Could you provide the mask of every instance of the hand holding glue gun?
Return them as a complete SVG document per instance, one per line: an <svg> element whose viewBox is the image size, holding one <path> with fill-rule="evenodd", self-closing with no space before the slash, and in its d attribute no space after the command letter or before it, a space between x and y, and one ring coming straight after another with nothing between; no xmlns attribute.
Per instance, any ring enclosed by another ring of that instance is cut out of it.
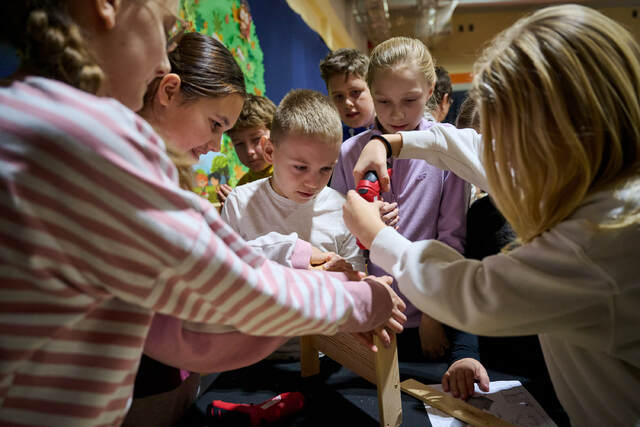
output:
<svg viewBox="0 0 640 427"><path fill-rule="evenodd" d="M371 170L366 172L363 178L358 183L356 187L356 191L362 198L370 203L373 203L378 201L382 201L381 194L381 184L375 171ZM381 205L378 209L382 211L383 209L396 214L391 217L392 221L387 221L387 225L395 225L398 221L397 214L397 204L387 204L386 207ZM357 242L358 246L362 249L368 249L358 239ZM392 174L392 170L388 168L387 172L390 178Z"/></svg>

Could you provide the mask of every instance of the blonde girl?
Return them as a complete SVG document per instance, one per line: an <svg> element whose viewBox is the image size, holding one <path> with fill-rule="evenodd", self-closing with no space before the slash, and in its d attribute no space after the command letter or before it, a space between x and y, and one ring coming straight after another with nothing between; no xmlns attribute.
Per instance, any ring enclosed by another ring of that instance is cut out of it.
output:
<svg viewBox="0 0 640 427"><path fill-rule="evenodd" d="M522 246L481 261L466 260L453 250L432 240L412 243L380 224L354 193L349 196L344 215L348 225L362 242L371 243L373 260L390 269L411 301L438 319L467 331L489 335L538 334L554 387L574 426L639 425L640 417L640 261L640 46L626 29L598 12L582 6L566 5L543 9L522 19L499 35L476 64L473 94L480 108L482 139L473 131L438 127L428 131L389 136L393 155L419 157L452 170L489 192L519 238ZM358 177L369 168L384 169L385 146L376 141L367 146L353 172Z"/></svg>
<svg viewBox="0 0 640 427"><path fill-rule="evenodd" d="M0 357L0 425L119 425L130 403L133 382L153 314L157 312L185 320L231 326L244 333L269 336L368 330L389 321L393 308L392 293L378 280L342 283L325 273L288 269L268 261L231 231L208 202L179 187L176 169L166 154L164 142L133 110L140 109L148 83L170 71L167 55L167 35L175 23L179 0L95 1L76 0L0 2L0 37L20 52L21 68L0 90ZM391 330L399 330L395 319L387 325ZM95 93L118 99L99 98Z"/></svg>
<svg viewBox="0 0 640 427"><path fill-rule="evenodd" d="M424 117L425 106L432 95L436 76L433 59L425 45L419 40L403 37L395 37L383 42L374 48L371 54L366 79L373 98L376 114L375 127L344 142L332 179L331 186L343 194L356 187L352 172L361 150L370 140L379 134L428 129L435 124ZM393 170L393 179L390 190L383 194L384 201L398 204L399 214L398 232L410 241L437 239L462 253L464 249L468 187L466 183L453 173L441 169L422 160L404 159L392 159L389 165ZM407 304L407 329L398 337L399 355L402 360L420 361L444 359L453 364L451 371L457 377L459 373L462 381L466 386L459 389L457 380L453 381L455 394L465 398L473 391L473 379L477 379L485 390L488 386L489 380L485 370L478 361L477 337L448 328L426 315L416 306ZM375 262L368 262L368 271L373 274L386 274L387 270Z"/></svg>

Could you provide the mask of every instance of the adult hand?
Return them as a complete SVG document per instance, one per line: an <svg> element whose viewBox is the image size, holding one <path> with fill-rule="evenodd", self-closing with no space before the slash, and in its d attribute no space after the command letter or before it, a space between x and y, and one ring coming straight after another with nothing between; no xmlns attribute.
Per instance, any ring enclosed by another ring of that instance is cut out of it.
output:
<svg viewBox="0 0 640 427"><path fill-rule="evenodd" d="M216 193L218 198L218 201L223 205L226 200L226 199L231 191L232 191L232 187L226 184L221 184L218 189Z"/></svg>
<svg viewBox="0 0 640 427"><path fill-rule="evenodd" d="M371 139L365 146L361 152L359 158L354 167L353 173L355 182L359 182L363 177L367 171L372 170L376 172L381 185L382 192L386 192L390 190L390 179L387 172L387 154L386 147L383 142L378 139ZM392 154L399 153L402 143L402 136L399 134L382 135L388 140L392 148Z"/></svg>
<svg viewBox="0 0 640 427"><path fill-rule="evenodd" d="M380 210L383 202L377 201L372 203L368 202L361 197L354 191L350 190L347 194L345 203L343 207L343 218L348 228L359 240L366 248L370 248L371 244L375 237L385 226L380 215Z"/></svg>
<svg viewBox="0 0 640 427"><path fill-rule="evenodd" d="M399 220L399 211L397 202L392 203L385 202L384 201L380 207L380 214L381 218L386 225L397 229L398 224Z"/></svg>
<svg viewBox="0 0 640 427"><path fill-rule="evenodd" d="M487 392L490 390L490 381L486 370L480 362L472 358L466 358L455 361L443 376L442 381L442 387L445 392L450 392L455 397L459 397L465 400L473 396L474 390L474 382L478 381L480 390Z"/></svg>

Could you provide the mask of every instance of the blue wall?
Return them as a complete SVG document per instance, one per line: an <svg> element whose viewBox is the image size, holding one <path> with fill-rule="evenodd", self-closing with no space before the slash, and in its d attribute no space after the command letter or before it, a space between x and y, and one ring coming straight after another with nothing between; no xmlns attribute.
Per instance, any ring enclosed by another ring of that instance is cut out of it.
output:
<svg viewBox="0 0 640 427"><path fill-rule="evenodd" d="M301 88L318 90L326 95L326 88L319 72L319 64L329 51L326 45L319 35L309 28L299 15L289 8L285 0L248 0L256 31L264 57L266 95L277 105L290 89Z"/></svg>

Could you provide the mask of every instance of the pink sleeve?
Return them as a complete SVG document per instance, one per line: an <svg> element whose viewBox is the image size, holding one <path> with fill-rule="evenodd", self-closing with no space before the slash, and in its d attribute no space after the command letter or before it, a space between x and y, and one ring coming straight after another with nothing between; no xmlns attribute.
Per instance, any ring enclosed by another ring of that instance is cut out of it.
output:
<svg viewBox="0 0 640 427"><path fill-rule="evenodd" d="M304 269L309 268L312 251L312 247L310 243L300 239L298 239L294 247L293 253L291 259L291 261L293 268Z"/></svg>
<svg viewBox="0 0 640 427"><path fill-rule="evenodd" d="M265 358L284 343L289 338L281 337L260 337L247 335L239 332L232 332L220 334L194 332L182 329L182 320L162 314L156 314L153 319L145 345L144 353L153 358L165 364L187 370L203 373L219 372L236 369L253 364Z"/></svg>

